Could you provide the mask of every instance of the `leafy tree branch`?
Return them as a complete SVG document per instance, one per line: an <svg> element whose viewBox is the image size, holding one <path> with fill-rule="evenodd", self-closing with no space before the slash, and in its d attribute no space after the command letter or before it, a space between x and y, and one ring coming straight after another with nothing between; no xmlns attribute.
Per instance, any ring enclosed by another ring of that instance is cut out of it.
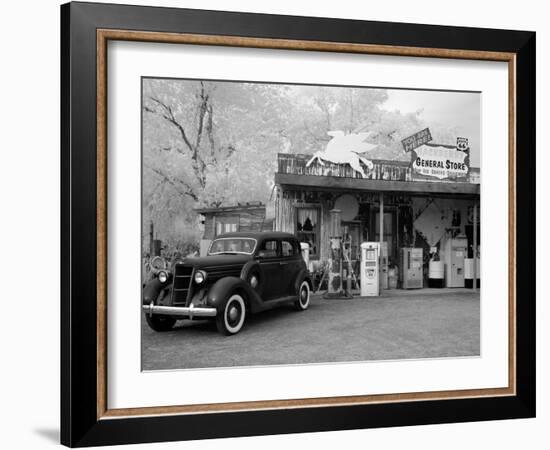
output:
<svg viewBox="0 0 550 450"><path fill-rule="evenodd" d="M198 196L190 185L181 180L172 178L160 169L153 167L149 165L145 165L146 169L147 168L159 176L166 182L170 184L180 195L187 195L195 201L199 200Z"/></svg>

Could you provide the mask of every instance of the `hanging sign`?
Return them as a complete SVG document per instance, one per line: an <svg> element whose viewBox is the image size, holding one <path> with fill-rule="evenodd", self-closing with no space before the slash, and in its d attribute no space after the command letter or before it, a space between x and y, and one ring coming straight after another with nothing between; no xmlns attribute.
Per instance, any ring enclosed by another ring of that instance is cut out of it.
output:
<svg viewBox="0 0 550 450"><path fill-rule="evenodd" d="M431 141L432 137L429 128L426 128L406 138L401 141L405 152L409 152Z"/></svg>
<svg viewBox="0 0 550 450"><path fill-rule="evenodd" d="M452 146L447 146L430 144L428 145L423 145L414 150L411 155L411 167L414 175L419 175L423 177L442 179L454 179L467 178L469 171L469 154L468 150L462 151Z"/></svg>

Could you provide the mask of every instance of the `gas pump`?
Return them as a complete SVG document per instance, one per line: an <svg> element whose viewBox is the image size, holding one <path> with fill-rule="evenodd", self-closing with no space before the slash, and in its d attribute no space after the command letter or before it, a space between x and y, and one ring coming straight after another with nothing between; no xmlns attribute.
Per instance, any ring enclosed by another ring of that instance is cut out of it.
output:
<svg viewBox="0 0 550 450"><path fill-rule="evenodd" d="M379 265L380 253L380 244L377 242L363 242L361 245L361 272L360 276L361 292L361 296L378 296L380 291L379 281L380 263Z"/></svg>

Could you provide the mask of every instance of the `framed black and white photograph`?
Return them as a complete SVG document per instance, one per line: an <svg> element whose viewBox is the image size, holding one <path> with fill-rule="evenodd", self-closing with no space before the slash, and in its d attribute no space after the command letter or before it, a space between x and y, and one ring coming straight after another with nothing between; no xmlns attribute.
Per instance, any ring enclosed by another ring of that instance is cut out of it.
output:
<svg viewBox="0 0 550 450"><path fill-rule="evenodd" d="M480 230L481 92L447 91L160 78L142 78L142 240L144 325L141 338L143 370L177 369L480 356ZM213 321L222 336L242 334L230 340L207 331ZM308 313L291 315L292 306Z"/></svg>
<svg viewBox="0 0 550 450"><path fill-rule="evenodd" d="M534 247L534 79L534 33L528 32L84 3L62 5L62 386L62 442L69 447L531 417L535 415L534 276L529 250Z"/></svg>

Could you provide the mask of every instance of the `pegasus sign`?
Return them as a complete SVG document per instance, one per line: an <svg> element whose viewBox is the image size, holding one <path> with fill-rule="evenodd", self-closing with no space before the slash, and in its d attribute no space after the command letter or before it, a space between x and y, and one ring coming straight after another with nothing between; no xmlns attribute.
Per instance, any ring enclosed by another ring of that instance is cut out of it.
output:
<svg viewBox="0 0 550 450"><path fill-rule="evenodd" d="M315 153L311 159L307 162L306 167L309 167L314 161L318 160L321 165L326 161L338 164L349 164L353 169L361 174L363 178L367 178L365 172L360 163L362 162L370 171L373 167L373 163L369 160L360 155L361 154L373 150L377 145L364 142L373 132L366 132L346 134L342 131L329 131L327 135L332 136L324 151L319 151Z"/></svg>

